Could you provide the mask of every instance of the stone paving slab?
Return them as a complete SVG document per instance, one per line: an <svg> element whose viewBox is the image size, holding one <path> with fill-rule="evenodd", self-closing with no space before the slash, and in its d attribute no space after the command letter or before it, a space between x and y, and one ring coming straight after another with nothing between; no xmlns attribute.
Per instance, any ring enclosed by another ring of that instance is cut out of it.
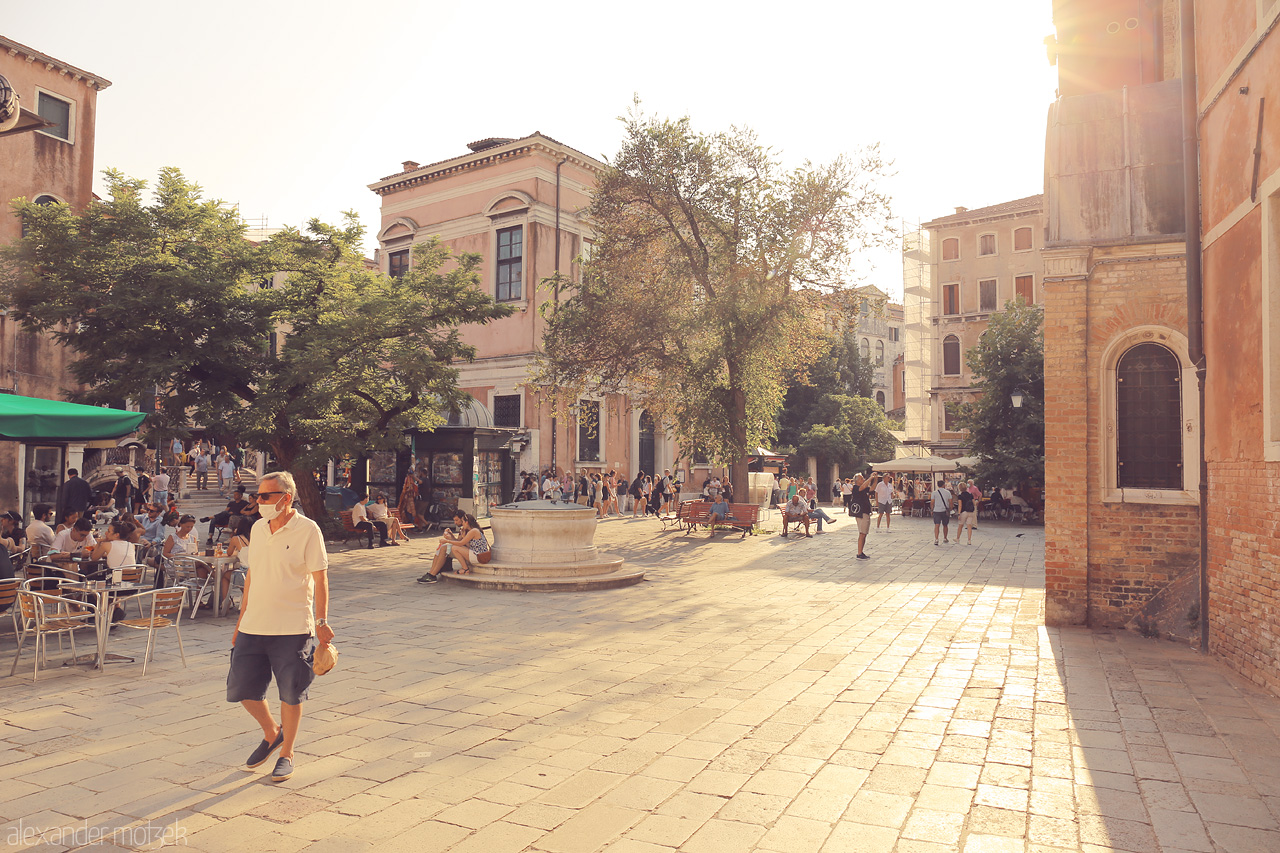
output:
<svg viewBox="0 0 1280 853"><path fill-rule="evenodd" d="M155 849L174 842L196 850L411 850L653 853L657 851L1021 851L1278 851L1280 843L1280 702L1188 649L1125 634L1043 627L1043 533L1038 528L985 524L969 545L933 546L930 522L907 518L869 536L870 561L856 561L856 531L846 519L814 539L696 537L661 531L655 521L606 520L597 542L648 572L640 586L590 593L509 593L413 582L425 569L426 544L331 554L332 615L342 655L338 669L317 681L306 709L294 778L278 786L239 765L258 740L246 713L222 701L232 617L185 623L188 668L182 668L172 636L162 635L146 677L138 664L111 665L105 673L54 666L32 684L28 649L15 676L0 679L0 840L16 849ZM141 653L145 635L112 636L113 650ZM0 660L12 659L13 638L2 635Z"/></svg>

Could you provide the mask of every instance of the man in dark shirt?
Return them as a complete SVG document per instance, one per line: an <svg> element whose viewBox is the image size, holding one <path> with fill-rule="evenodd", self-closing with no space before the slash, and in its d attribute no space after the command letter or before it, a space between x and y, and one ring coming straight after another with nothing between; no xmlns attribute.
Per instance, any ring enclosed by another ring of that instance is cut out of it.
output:
<svg viewBox="0 0 1280 853"><path fill-rule="evenodd" d="M233 498L228 504L226 510L206 519L209 523L209 531L207 541L208 546L213 546L213 532L215 528L223 528L228 526L232 518L241 516L243 511L249 504L245 497L245 486L237 486Z"/></svg>
<svg viewBox="0 0 1280 853"><path fill-rule="evenodd" d="M58 507L59 521L65 521L66 513L73 511L83 514L92 502L93 498L92 488L87 481L79 477L78 469L68 469L69 478L60 487L57 501Z"/></svg>
<svg viewBox="0 0 1280 853"><path fill-rule="evenodd" d="M115 471L117 479L112 492L117 513L130 512L132 508L131 499L134 489L133 482L125 473L122 467L116 466Z"/></svg>
<svg viewBox="0 0 1280 853"><path fill-rule="evenodd" d="M866 538L869 533L872 509L871 504L872 485L873 481L871 478L866 478L861 474L856 474L854 480L854 489L852 495L852 504L859 530L857 559L869 559L864 550Z"/></svg>

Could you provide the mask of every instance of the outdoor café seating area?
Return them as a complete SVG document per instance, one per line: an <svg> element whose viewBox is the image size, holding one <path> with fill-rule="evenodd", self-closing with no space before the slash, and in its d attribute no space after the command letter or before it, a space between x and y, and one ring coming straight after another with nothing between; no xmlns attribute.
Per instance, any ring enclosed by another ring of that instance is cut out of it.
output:
<svg viewBox="0 0 1280 853"><path fill-rule="evenodd" d="M21 666L30 666L33 680L38 679L40 672L56 666L84 666L104 671L113 665L141 663L141 675L157 653L170 654L161 644L176 643L179 659L186 665L181 629L182 618L196 618L202 606L215 617L227 612L237 591L243 591L243 572L234 556L184 556L108 569L103 561L88 561L66 553L52 553L35 556L30 550L16 556L16 577L0 580L0 618L11 622L16 648L9 674L14 676ZM225 600L220 594L225 575L231 575Z"/></svg>

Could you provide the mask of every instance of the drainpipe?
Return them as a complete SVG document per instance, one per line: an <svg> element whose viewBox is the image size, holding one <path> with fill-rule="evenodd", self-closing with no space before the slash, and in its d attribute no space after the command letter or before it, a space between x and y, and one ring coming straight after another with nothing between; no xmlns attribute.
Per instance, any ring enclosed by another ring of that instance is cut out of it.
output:
<svg viewBox="0 0 1280 853"><path fill-rule="evenodd" d="M1199 451L1200 573L1199 582L1200 651L1209 653L1209 558L1207 517L1209 490L1206 451L1206 408L1205 385L1207 366L1203 342L1203 305L1202 256L1198 155L1198 112L1194 12L1194 0L1180 0L1182 93L1182 114L1186 248L1186 273L1189 356L1196 368L1199 418Z"/></svg>
<svg viewBox="0 0 1280 853"><path fill-rule="evenodd" d="M555 281L554 286L554 303L558 306L559 298L559 277L561 250L561 168L569 158L567 154L556 164L555 207L554 264ZM551 468L554 475L557 462L557 417L553 407L551 422Z"/></svg>

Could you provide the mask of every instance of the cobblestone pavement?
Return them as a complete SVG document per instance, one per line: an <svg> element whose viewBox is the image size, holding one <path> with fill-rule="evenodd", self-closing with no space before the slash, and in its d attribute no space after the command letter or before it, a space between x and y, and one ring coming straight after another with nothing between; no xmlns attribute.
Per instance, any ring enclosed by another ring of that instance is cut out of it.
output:
<svg viewBox="0 0 1280 853"><path fill-rule="evenodd" d="M278 785L239 766L260 737L246 713L222 701L231 619L199 618L183 627L189 667L182 668L172 635L160 637L158 657L142 677L140 663L112 665L105 674L55 666L32 684L28 650L16 677L0 677L0 838L12 846L154 848L171 842L206 851L616 851L897 851L1280 851L1280 702L1251 688L1220 665L1181 647L1129 635L1043 628L1043 530L985 524L971 545L934 546L928 521L903 518L869 538L870 561L855 561L855 531L848 519L813 539L695 537L660 532L656 521L609 520L600 525L598 542L650 572L640 586L594 593L524 594L416 584L424 545L334 553L331 570L340 664L311 691L292 780ZM141 653L144 635L115 632L112 650ZM0 659L10 660L15 643L0 637Z"/></svg>

